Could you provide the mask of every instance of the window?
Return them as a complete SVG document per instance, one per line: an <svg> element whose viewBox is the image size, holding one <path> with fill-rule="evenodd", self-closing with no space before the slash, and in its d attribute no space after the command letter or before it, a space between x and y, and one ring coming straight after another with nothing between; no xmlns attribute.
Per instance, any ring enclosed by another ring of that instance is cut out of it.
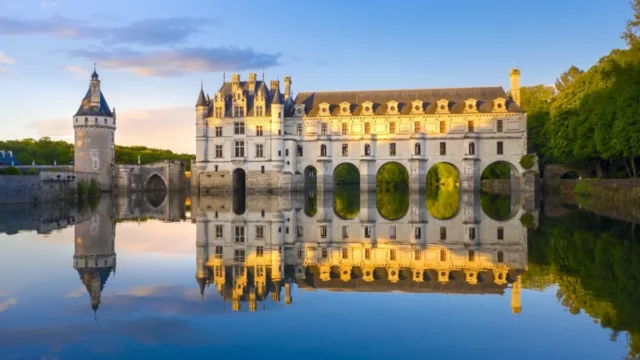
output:
<svg viewBox="0 0 640 360"><path fill-rule="evenodd" d="M343 248L342 251L342 258L344 259L348 259L348 250L347 248Z"/></svg>
<svg viewBox="0 0 640 360"><path fill-rule="evenodd" d="M441 249L440 252L440 261L446 261L446 251L445 249Z"/></svg>
<svg viewBox="0 0 640 360"><path fill-rule="evenodd" d="M256 144L256 157L258 158L262 158L263 156L263 144Z"/></svg>
<svg viewBox="0 0 640 360"><path fill-rule="evenodd" d="M469 143L469 147L468 152L469 155L474 155L475 153L475 144L473 143Z"/></svg>
<svg viewBox="0 0 640 360"><path fill-rule="evenodd" d="M396 228L395 226L391 226L389 229L389 235L390 239L396 239Z"/></svg>
<svg viewBox="0 0 640 360"><path fill-rule="evenodd" d="M304 229L302 226L298 226L297 229L297 237L299 238L303 237Z"/></svg>
<svg viewBox="0 0 640 360"><path fill-rule="evenodd" d="M371 238L371 227L367 226L364 228L365 232L365 238Z"/></svg>
<svg viewBox="0 0 640 360"><path fill-rule="evenodd" d="M261 173L264 174L265 172L265 166L263 166L265 165L261 166Z"/></svg>
<svg viewBox="0 0 640 360"><path fill-rule="evenodd" d="M421 260L421 251L419 250L415 250L414 255L414 259L417 261Z"/></svg>
<svg viewBox="0 0 640 360"><path fill-rule="evenodd" d="M107 124L107 120L105 117L104 122L105 126Z"/></svg>
<svg viewBox="0 0 640 360"><path fill-rule="evenodd" d="M348 133L348 123L342 123L342 135L347 135Z"/></svg>
<svg viewBox="0 0 640 360"><path fill-rule="evenodd" d="M322 144L324 145L321 145L320 150L320 156L327 156L327 149L326 145Z"/></svg>
<svg viewBox="0 0 640 360"><path fill-rule="evenodd" d="M326 247L323 247L321 250L321 254L322 258L327 258L328 256L328 251Z"/></svg>
<svg viewBox="0 0 640 360"><path fill-rule="evenodd" d="M256 136L263 136L263 126L256 126Z"/></svg>
<svg viewBox="0 0 640 360"><path fill-rule="evenodd" d="M215 249L215 258L221 259L223 256L223 247L221 246L216 246Z"/></svg>
<svg viewBox="0 0 640 360"><path fill-rule="evenodd" d="M346 157L347 155L348 157L348 144L342 144L342 156Z"/></svg>
<svg viewBox="0 0 640 360"><path fill-rule="evenodd" d="M414 133L420 133L421 131L421 123L419 122L415 122L414 125Z"/></svg>
<svg viewBox="0 0 640 360"><path fill-rule="evenodd" d="M504 256L503 251L498 251L497 254L497 261L498 263L502 263L504 260Z"/></svg>
<svg viewBox="0 0 640 360"><path fill-rule="evenodd" d="M395 249L390 249L390 260L393 261L397 260L397 253Z"/></svg>
<svg viewBox="0 0 640 360"><path fill-rule="evenodd" d="M323 124L325 123L321 124L321 135L326 135L327 133L327 126L328 128L327 124Z"/></svg>
<svg viewBox="0 0 640 360"><path fill-rule="evenodd" d="M303 147L300 145L298 145L297 148L297 156L303 156Z"/></svg>
<svg viewBox="0 0 640 360"><path fill-rule="evenodd" d="M476 229L474 228L469 228L468 231L469 239L471 240L475 240L476 236Z"/></svg>
<svg viewBox="0 0 640 360"><path fill-rule="evenodd" d="M285 233L288 234L289 234L289 227L286 227L285 229Z"/></svg>
<svg viewBox="0 0 640 360"><path fill-rule="evenodd" d="M371 249L367 248L365 250L365 258L366 260L370 260L371 258Z"/></svg>
<svg viewBox="0 0 640 360"><path fill-rule="evenodd" d="M446 240L447 236L447 231L446 227L440 227L440 240Z"/></svg>
<svg viewBox="0 0 640 360"><path fill-rule="evenodd" d="M503 120L497 120L496 123L497 132L503 132Z"/></svg>
<svg viewBox="0 0 640 360"><path fill-rule="evenodd" d="M421 228L415 228L415 229L414 233L415 232L414 236L415 234L415 239L417 240L421 239Z"/></svg>
<svg viewBox="0 0 640 360"><path fill-rule="evenodd" d="M366 134L370 134L371 132L371 124L369 123L365 123L364 132Z"/></svg>
<svg viewBox="0 0 640 360"><path fill-rule="evenodd" d="M327 236L327 227L325 226L320 226L320 234L321 238L326 238Z"/></svg>
<svg viewBox="0 0 640 360"><path fill-rule="evenodd" d="M255 111L255 116L260 117L264 116L264 107L261 105L257 105Z"/></svg>
<svg viewBox="0 0 640 360"><path fill-rule="evenodd" d="M223 156L223 146L221 145L216 145L215 148L215 157L218 158L222 158Z"/></svg>
<svg viewBox="0 0 640 360"><path fill-rule="evenodd" d="M446 132L446 122L444 121L440 121L439 128L441 134L447 133Z"/></svg>
<svg viewBox="0 0 640 360"><path fill-rule="evenodd" d="M237 135L243 135L245 134L245 130L244 123L240 122L235 122L234 125L234 134Z"/></svg>
<svg viewBox="0 0 640 360"><path fill-rule="evenodd" d="M215 110L215 117L218 118L222 118L223 116L223 108L221 107L216 107Z"/></svg>
<svg viewBox="0 0 640 360"><path fill-rule="evenodd" d="M218 137L222 137L222 127L216 127L215 130L215 136Z"/></svg>
<svg viewBox="0 0 640 360"><path fill-rule="evenodd" d="M256 226L256 239L264 239L264 226Z"/></svg>
<svg viewBox="0 0 640 360"><path fill-rule="evenodd" d="M244 262L245 260L245 250L243 249L236 249L234 252L234 261L239 262Z"/></svg>
<svg viewBox="0 0 640 360"><path fill-rule="evenodd" d="M389 133L391 134L395 134L396 132L396 123L394 122L390 122L389 125Z"/></svg>
<svg viewBox="0 0 640 360"><path fill-rule="evenodd" d="M285 149L285 156L288 157L289 155L289 149Z"/></svg>
<svg viewBox="0 0 640 360"><path fill-rule="evenodd" d="M244 157L244 141L235 141L235 157Z"/></svg>
<svg viewBox="0 0 640 360"><path fill-rule="evenodd" d="M468 253L468 261L471 262L475 261L475 251L471 250L469 250Z"/></svg>
<svg viewBox="0 0 640 360"><path fill-rule="evenodd" d="M244 226L235 226L235 234L234 239L235 243L244 243L245 241L245 230Z"/></svg>
<svg viewBox="0 0 640 360"><path fill-rule="evenodd" d="M264 253L264 248L262 246L258 246L256 249L256 257L263 257Z"/></svg>
<svg viewBox="0 0 640 360"><path fill-rule="evenodd" d="M347 226L342 226L342 237L343 239L347 239L349 236L349 227Z"/></svg>
<svg viewBox="0 0 640 360"><path fill-rule="evenodd" d="M367 156L371 156L371 152L370 148L371 149L369 144L365 144L364 149L364 155Z"/></svg>
<svg viewBox="0 0 640 360"><path fill-rule="evenodd" d="M471 121L468 121L468 132L475 132L475 125L473 120L469 120Z"/></svg>
<svg viewBox="0 0 640 360"><path fill-rule="evenodd" d="M497 239L500 240L504 240L504 229L503 227L499 227L497 230Z"/></svg>
<svg viewBox="0 0 640 360"><path fill-rule="evenodd" d="M302 259L304 254L304 250L303 247L298 247L297 253L298 259Z"/></svg>
<svg viewBox="0 0 640 360"><path fill-rule="evenodd" d="M502 155L503 153L503 143L502 141L498 141L497 144L497 153L498 155Z"/></svg>
<svg viewBox="0 0 640 360"><path fill-rule="evenodd" d="M390 143L389 148L389 155L391 156L395 156L396 154L396 144L394 143Z"/></svg>
<svg viewBox="0 0 640 360"><path fill-rule="evenodd" d="M421 155L421 145L419 144L415 144L415 151L414 149L415 155Z"/></svg>
<svg viewBox="0 0 640 360"><path fill-rule="evenodd" d="M244 115L244 106L240 105L234 105L234 116L237 117L243 117Z"/></svg>
<svg viewBox="0 0 640 360"><path fill-rule="evenodd" d="M217 225L216 224L215 229L216 238L222 238L223 236L223 225Z"/></svg>
<svg viewBox="0 0 640 360"><path fill-rule="evenodd" d="M440 155L446 155L446 143L444 142L440 142Z"/></svg>
<svg viewBox="0 0 640 360"><path fill-rule="evenodd" d="M297 134L298 136L302 136L303 134L303 125L302 123L298 123L297 126Z"/></svg>
<svg viewBox="0 0 640 360"><path fill-rule="evenodd" d="M261 210L261 217L264 218L265 216L265 210L263 210L265 209Z"/></svg>

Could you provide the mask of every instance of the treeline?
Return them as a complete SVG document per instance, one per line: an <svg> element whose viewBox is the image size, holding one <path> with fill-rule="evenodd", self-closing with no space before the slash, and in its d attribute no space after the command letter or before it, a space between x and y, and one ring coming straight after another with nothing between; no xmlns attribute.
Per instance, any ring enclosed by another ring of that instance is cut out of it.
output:
<svg viewBox="0 0 640 360"><path fill-rule="evenodd" d="M36 165L51 165L55 162L59 165L68 165L73 163L74 155L74 145L63 141L54 141L47 137L38 140L30 139L0 141L0 150L11 150L21 165L30 165L35 162ZM186 162L189 171L190 161L195 156L188 154L181 154L175 153L169 150L150 148L142 146L115 146L115 160L117 164L137 164L139 155L141 164L146 164L164 160L182 160Z"/></svg>
<svg viewBox="0 0 640 360"><path fill-rule="evenodd" d="M615 49L599 60L597 64L585 71L573 66L560 76L554 86L539 85L521 88L521 108L528 113L529 152L536 152L543 163L567 163L583 165L599 177L635 177L640 175L640 71L640 42L637 35L640 28L640 0L635 0L632 4L634 12L634 20L629 21L623 37L627 42L629 48L622 50Z"/></svg>

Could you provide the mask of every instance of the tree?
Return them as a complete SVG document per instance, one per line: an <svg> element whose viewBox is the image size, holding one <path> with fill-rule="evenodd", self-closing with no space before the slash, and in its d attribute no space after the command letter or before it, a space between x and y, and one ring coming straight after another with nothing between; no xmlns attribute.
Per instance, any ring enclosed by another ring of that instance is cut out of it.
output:
<svg viewBox="0 0 640 360"><path fill-rule="evenodd" d="M556 90L560 93L566 91L569 87L580 75L584 73L584 71L573 65L566 71L556 80L555 85Z"/></svg>
<svg viewBox="0 0 640 360"><path fill-rule="evenodd" d="M630 47L637 46L640 42L640 0L631 0L630 5L634 13L633 18L627 21L626 28L621 37L621 38L625 40Z"/></svg>

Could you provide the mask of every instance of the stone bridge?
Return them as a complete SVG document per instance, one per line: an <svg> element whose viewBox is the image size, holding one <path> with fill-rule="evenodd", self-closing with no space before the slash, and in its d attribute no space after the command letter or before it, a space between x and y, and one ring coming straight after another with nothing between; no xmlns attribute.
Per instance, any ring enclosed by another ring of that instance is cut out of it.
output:
<svg viewBox="0 0 640 360"><path fill-rule="evenodd" d="M159 191L181 191L185 189L185 164L180 161L166 160L150 164L142 165L116 165L114 176L114 182L116 190L120 192L129 192L144 191L148 192Z"/></svg>

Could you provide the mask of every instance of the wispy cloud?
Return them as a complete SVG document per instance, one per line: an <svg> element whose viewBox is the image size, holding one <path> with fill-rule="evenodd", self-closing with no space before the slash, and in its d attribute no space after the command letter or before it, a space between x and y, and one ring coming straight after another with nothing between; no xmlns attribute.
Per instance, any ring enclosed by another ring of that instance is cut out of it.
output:
<svg viewBox="0 0 640 360"><path fill-rule="evenodd" d="M83 68L78 66L67 65L63 67L66 71L70 72L84 76L88 76L90 72Z"/></svg>
<svg viewBox="0 0 640 360"><path fill-rule="evenodd" d="M6 310L11 306L16 304L17 303L17 299L13 298L7 298L9 299L1 300L0 301L0 313Z"/></svg>
<svg viewBox="0 0 640 360"><path fill-rule="evenodd" d="M240 71L272 67L280 65L281 53L274 53L260 52L250 48L222 47L192 47L190 48L179 48L157 51L138 51L127 48L90 50L81 49L69 51L70 56L99 62L102 67L125 70L141 76L180 76L187 73L193 73L227 71Z"/></svg>
<svg viewBox="0 0 640 360"><path fill-rule="evenodd" d="M10 57L4 53L5 52L0 51L0 63L10 64L11 65L16 63L16 61L15 59Z"/></svg>
<svg viewBox="0 0 640 360"><path fill-rule="evenodd" d="M59 3L55 2L56 1L41 0L40 7L41 9L45 9L54 8L59 6Z"/></svg>
<svg viewBox="0 0 640 360"><path fill-rule="evenodd" d="M66 38L97 39L108 45L123 44L133 44L149 46L169 45L183 43L191 36L202 31L206 27L220 22L215 19L196 17L152 18L133 22L124 25L112 26L103 26L95 25L93 21L60 17L52 17L44 19L18 19L4 16L0 16L0 35L47 35Z"/></svg>

